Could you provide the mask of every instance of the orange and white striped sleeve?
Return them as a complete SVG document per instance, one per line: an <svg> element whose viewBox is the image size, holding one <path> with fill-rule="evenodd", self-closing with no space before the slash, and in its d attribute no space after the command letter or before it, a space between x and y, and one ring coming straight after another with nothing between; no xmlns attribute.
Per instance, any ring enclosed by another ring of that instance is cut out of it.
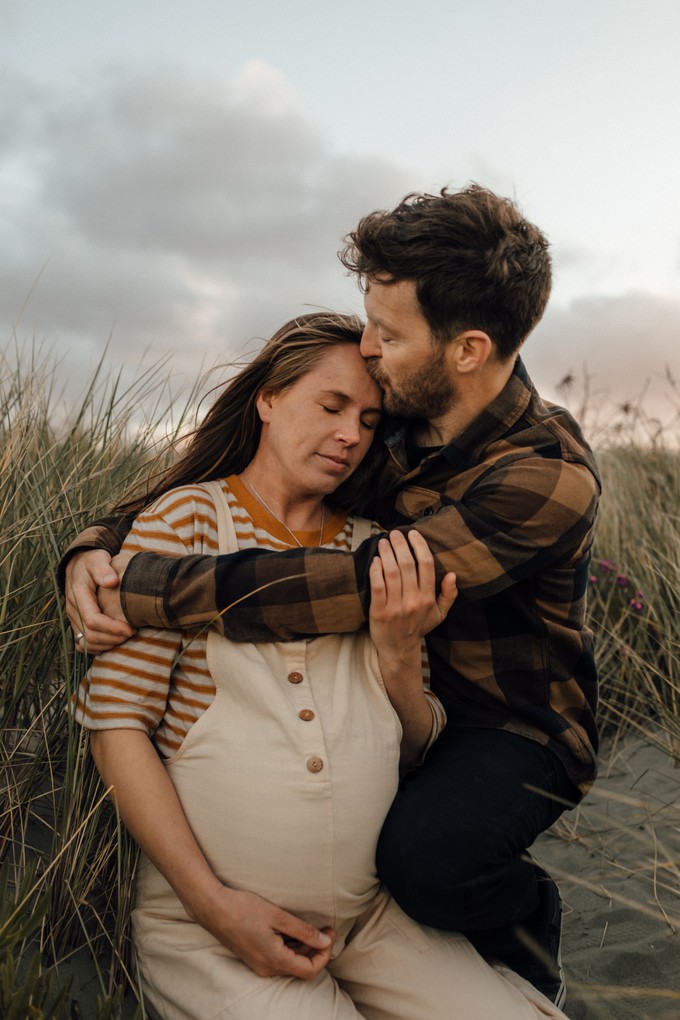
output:
<svg viewBox="0 0 680 1020"><path fill-rule="evenodd" d="M182 632L143 627L137 634L122 645L95 657L74 701L74 718L87 729L129 728L142 730L151 736L157 729L165 713L173 670L182 647ZM213 502L203 489L193 486L186 486L168 492L138 517L122 548L128 552L152 551L174 556L217 551L217 529Z"/></svg>

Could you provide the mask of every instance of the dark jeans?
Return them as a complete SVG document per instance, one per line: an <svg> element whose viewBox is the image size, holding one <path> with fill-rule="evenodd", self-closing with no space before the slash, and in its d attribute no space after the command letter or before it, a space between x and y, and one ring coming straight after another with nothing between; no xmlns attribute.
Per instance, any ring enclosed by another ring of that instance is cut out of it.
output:
<svg viewBox="0 0 680 1020"><path fill-rule="evenodd" d="M578 798L561 762L550 751L533 741L504 731L448 727L429 753L423 765L405 778L384 823L377 850L378 874L404 911L417 921L438 928L464 932L483 955L504 957L517 946L511 927L529 916L539 907L535 867L526 858L526 850L565 810L564 799L572 803Z"/></svg>

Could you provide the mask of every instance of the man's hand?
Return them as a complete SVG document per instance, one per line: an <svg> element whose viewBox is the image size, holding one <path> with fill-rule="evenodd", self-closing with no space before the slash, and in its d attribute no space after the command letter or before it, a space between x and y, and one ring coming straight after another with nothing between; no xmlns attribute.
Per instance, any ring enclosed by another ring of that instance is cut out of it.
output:
<svg viewBox="0 0 680 1020"><path fill-rule="evenodd" d="M311 980L329 963L336 935L332 929L319 930L313 925L277 907L253 893L223 887L212 895L204 910L196 912L196 920L244 962L253 972L262 977L289 976Z"/></svg>
<svg viewBox="0 0 680 1020"><path fill-rule="evenodd" d="M122 643L135 633L126 621L120 609L119 580L131 556L119 555L112 561L110 555L103 550L87 550L74 556L66 567L66 611L75 635L81 635L75 646L81 651L94 654L105 651Z"/></svg>

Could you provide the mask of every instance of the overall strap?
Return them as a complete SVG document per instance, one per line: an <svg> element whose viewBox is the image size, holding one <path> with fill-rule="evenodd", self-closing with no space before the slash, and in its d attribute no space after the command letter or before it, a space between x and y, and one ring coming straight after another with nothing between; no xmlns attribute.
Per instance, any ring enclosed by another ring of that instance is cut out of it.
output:
<svg viewBox="0 0 680 1020"><path fill-rule="evenodd" d="M238 544L229 505L222 487L218 481L208 481L201 484L212 498L216 509L218 536L218 549L220 554L238 552Z"/></svg>
<svg viewBox="0 0 680 1020"><path fill-rule="evenodd" d="M355 551L358 546L366 539L370 537L372 528L372 524L370 520L362 517L358 517L354 519L351 546L351 550Z"/></svg>

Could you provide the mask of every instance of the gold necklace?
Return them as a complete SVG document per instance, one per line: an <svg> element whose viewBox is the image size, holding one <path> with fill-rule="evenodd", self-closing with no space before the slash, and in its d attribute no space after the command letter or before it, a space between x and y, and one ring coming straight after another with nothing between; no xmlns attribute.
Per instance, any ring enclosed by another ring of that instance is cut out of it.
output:
<svg viewBox="0 0 680 1020"><path fill-rule="evenodd" d="M272 509L259 493L251 481L247 473L245 467L242 473L245 482L252 493L260 503L268 512L288 533L298 547L304 548L303 543L301 543L295 534L285 523ZM321 508L321 520L318 547L322 545L323 532L325 521L325 506L322 501Z"/></svg>

